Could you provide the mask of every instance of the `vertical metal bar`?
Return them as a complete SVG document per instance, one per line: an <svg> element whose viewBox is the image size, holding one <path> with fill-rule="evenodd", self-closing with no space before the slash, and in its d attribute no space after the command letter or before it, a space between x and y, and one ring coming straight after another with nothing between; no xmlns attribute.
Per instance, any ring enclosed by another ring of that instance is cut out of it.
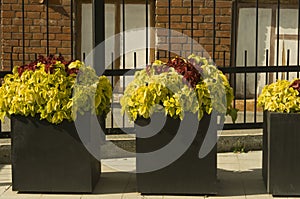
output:
<svg viewBox="0 0 300 199"><path fill-rule="evenodd" d="M158 49L157 54L157 55L156 59L159 60L160 58L160 54Z"/></svg>
<svg viewBox="0 0 300 199"><path fill-rule="evenodd" d="M71 60L73 60L74 56L74 51L73 47L74 49L73 39L74 35L72 34L74 33L73 26L73 8L74 4L73 0L71 0L70 3L70 16L71 14L70 18L70 22L71 36Z"/></svg>
<svg viewBox="0 0 300 199"><path fill-rule="evenodd" d="M258 5L258 0L256 0L256 31L255 35L256 39L255 44L255 67L258 67L258 38L259 40L258 35L258 19L259 15L258 10L259 12L258 8L259 4ZM254 123L258 122L257 121L257 88L258 84L257 80L258 76L257 72L255 72L255 85L254 90L255 88L254 93L255 93L254 100Z"/></svg>
<svg viewBox="0 0 300 199"><path fill-rule="evenodd" d="M226 63L226 51L224 51L223 54L223 67L225 67Z"/></svg>
<svg viewBox="0 0 300 199"><path fill-rule="evenodd" d="M216 26L215 28L216 22L216 0L213 0L213 51L212 58L214 62L215 60L215 51L216 35Z"/></svg>
<svg viewBox="0 0 300 199"><path fill-rule="evenodd" d="M134 53L134 69L138 68L137 67L137 55L135 51Z"/></svg>
<svg viewBox="0 0 300 199"><path fill-rule="evenodd" d="M232 21L233 29L232 34L233 42L233 53L231 55L231 67L236 67L237 48L237 37L238 15L238 10L237 1L234 1L233 4L233 14ZM234 97L237 97L236 96L236 91L237 91L236 87L237 77L236 79L237 74L235 73L233 73L233 87ZM234 98L234 102L233 107L236 108L236 99Z"/></svg>
<svg viewBox="0 0 300 199"><path fill-rule="evenodd" d="M23 44L22 48L23 56L23 66L25 63L25 4L24 0L22 0L22 40Z"/></svg>
<svg viewBox="0 0 300 199"><path fill-rule="evenodd" d="M278 68L279 64L279 38L280 30L279 32L280 26L280 0L277 0L277 45L276 60L276 65ZM278 79L279 75L277 71L276 74L276 79Z"/></svg>
<svg viewBox="0 0 300 199"><path fill-rule="evenodd" d="M299 68L299 58L300 54L299 56L300 52L300 0L298 0L298 33L297 48L297 65ZM297 72L297 78L299 78L299 72Z"/></svg>
<svg viewBox="0 0 300 199"><path fill-rule="evenodd" d="M125 69L125 41L126 43L125 39L126 40L125 36L126 38L125 31L125 0L122 0L122 32L123 30L122 34L123 42L122 47L123 53L122 51L122 56L123 60L122 61L123 65L123 69Z"/></svg>
<svg viewBox="0 0 300 199"><path fill-rule="evenodd" d="M237 22L237 2L235 1L233 1L232 6L232 17L231 21L232 27L231 35L232 41L231 43L232 47L230 53L230 60L229 64L232 68L235 63L236 45L236 40L237 30L236 26ZM232 74L230 75L235 75L233 74Z"/></svg>
<svg viewBox="0 0 300 199"><path fill-rule="evenodd" d="M270 66L269 65L269 51L270 50L266 49L266 67ZM267 71L266 74L266 82L265 82L267 86L268 82L268 77L269 73Z"/></svg>
<svg viewBox="0 0 300 199"><path fill-rule="evenodd" d="M171 0L168 0L168 58L170 61L171 57Z"/></svg>
<svg viewBox="0 0 300 199"><path fill-rule="evenodd" d="M93 26L94 24L93 39L94 43L93 44L94 49L93 54L93 64L97 74L101 74L104 72L105 68L105 43L103 42L105 39L105 0L93 0Z"/></svg>
<svg viewBox="0 0 300 199"><path fill-rule="evenodd" d="M194 10L193 6L194 2L195 1L191 0L191 54L193 54L193 46L194 42L193 41L194 37L193 33L194 29L193 25L194 23Z"/></svg>
<svg viewBox="0 0 300 199"><path fill-rule="evenodd" d="M83 52L83 60L85 60L86 56L85 52Z"/></svg>
<svg viewBox="0 0 300 199"><path fill-rule="evenodd" d="M38 56L36 52L35 55L35 60L37 60Z"/></svg>
<svg viewBox="0 0 300 199"><path fill-rule="evenodd" d="M46 46L47 44L46 49L46 53L48 57L49 55L49 51L50 53L49 46L49 0L46 0Z"/></svg>
<svg viewBox="0 0 300 199"><path fill-rule="evenodd" d="M247 84L247 74L248 73L244 72L244 123L246 123L246 107L247 109L246 104L246 92L247 88L246 90ZM244 59L245 63L244 62L244 67L247 67L247 51L245 51Z"/></svg>
<svg viewBox="0 0 300 199"><path fill-rule="evenodd" d="M113 129L114 125L114 119L113 115L114 109L114 95L113 97L112 95L112 99L111 112L111 129ZM114 67L114 54L112 51L111 56L111 68L113 71ZM114 92L114 77L112 74L111 78L112 76L112 80L111 82L113 90ZM111 94L113 95L113 93Z"/></svg>
<svg viewBox="0 0 300 199"><path fill-rule="evenodd" d="M287 68L289 66L290 58L290 49L288 49L287 52ZM289 80L289 73L287 70L287 80Z"/></svg>
<svg viewBox="0 0 300 199"><path fill-rule="evenodd" d="M123 69L127 68L125 66L126 63L125 60L126 62L125 57L125 49L126 51L125 47L126 48L125 44L126 40L125 35L126 37L125 32L125 28L126 30L125 25L125 0L122 0L122 23L123 39L123 53L122 51L123 55ZM122 89L124 93L125 87L125 77L123 74L123 87ZM125 126L125 117L123 114L123 129Z"/></svg>
<svg viewBox="0 0 300 199"><path fill-rule="evenodd" d="M10 59L11 66L10 67L11 72L12 71L14 66L13 63L13 45L11 48Z"/></svg>
<svg viewBox="0 0 300 199"><path fill-rule="evenodd" d="M146 8L146 63L145 63L147 66L149 58L148 51L148 45L149 37L148 39L149 35L148 36L149 32L148 34L149 25L149 21L148 23L149 18L148 20L149 16L148 17L149 13L148 9L149 1L149 0L145 0Z"/></svg>
<svg viewBox="0 0 300 199"><path fill-rule="evenodd" d="M236 86L236 80L237 78L236 77L237 73L233 73L233 77L234 75L233 79L234 83L233 81L233 88L234 98L234 102L233 107L236 108L236 89L237 91Z"/></svg>

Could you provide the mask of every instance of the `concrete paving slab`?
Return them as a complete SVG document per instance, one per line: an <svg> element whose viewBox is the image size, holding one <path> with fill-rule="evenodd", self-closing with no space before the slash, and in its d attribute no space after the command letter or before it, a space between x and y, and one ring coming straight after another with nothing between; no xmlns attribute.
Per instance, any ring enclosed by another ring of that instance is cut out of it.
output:
<svg viewBox="0 0 300 199"><path fill-rule="evenodd" d="M244 196L210 196L206 198L210 199L246 199L246 196L242 195Z"/></svg>
<svg viewBox="0 0 300 199"><path fill-rule="evenodd" d="M0 199L18 199L27 198L31 199L40 198L44 199L48 198L77 199L134 199L195 199L200 199L204 198L215 199L267 199L277 198L267 194L262 178L261 171L261 161L262 151L253 151L255 152L243 153L218 153L218 195L214 196L184 196L142 195L136 192L136 178L134 173L129 173L121 172L113 168L103 165L101 179L92 194L79 194L75 195L65 194L25 194L12 191L11 186L11 165L0 165ZM104 160L104 162L126 168L127 167L133 167L135 163L135 159L133 158L121 159L114 159ZM282 199L287 199L287 197L279 197ZM290 197L294 199L298 197Z"/></svg>
<svg viewBox="0 0 300 199"><path fill-rule="evenodd" d="M82 195L81 199L122 199L122 194L91 194L93 195L89 194L86 194Z"/></svg>
<svg viewBox="0 0 300 199"><path fill-rule="evenodd" d="M63 198L64 199L81 199L82 197L82 195L80 194L72 195L74 194L66 194L68 195L64 194L42 194L41 199L59 199Z"/></svg>

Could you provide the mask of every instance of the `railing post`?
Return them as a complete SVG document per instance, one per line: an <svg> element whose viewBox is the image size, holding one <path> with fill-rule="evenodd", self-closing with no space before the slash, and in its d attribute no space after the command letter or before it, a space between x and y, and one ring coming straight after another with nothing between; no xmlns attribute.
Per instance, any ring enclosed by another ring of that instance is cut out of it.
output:
<svg viewBox="0 0 300 199"><path fill-rule="evenodd" d="M105 1L103 0L93 0L93 19L94 25L93 30L94 28L93 34L94 32L93 39L93 48L94 46L93 55L93 64L96 71L98 75L103 74L103 73L105 69L105 46L103 41L105 40Z"/></svg>

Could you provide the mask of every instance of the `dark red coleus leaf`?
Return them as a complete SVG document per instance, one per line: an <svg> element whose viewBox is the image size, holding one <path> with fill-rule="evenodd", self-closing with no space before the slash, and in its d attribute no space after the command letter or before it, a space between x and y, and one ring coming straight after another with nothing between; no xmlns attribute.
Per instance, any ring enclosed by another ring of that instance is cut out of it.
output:
<svg viewBox="0 0 300 199"><path fill-rule="evenodd" d="M296 80L289 86L296 90L300 93L300 79Z"/></svg>
<svg viewBox="0 0 300 199"><path fill-rule="evenodd" d="M199 67L196 68L191 62L187 61L182 58L178 57L177 57L170 60L166 63L169 67L173 67L176 71L184 77L184 82L189 84L191 87L195 88L198 82L199 83L201 80L201 68Z"/></svg>
<svg viewBox="0 0 300 199"><path fill-rule="evenodd" d="M62 55L60 53L58 57L57 57L53 55L49 55L48 57L44 57L43 55L39 55L37 59L33 61L28 64L18 67L18 73L20 77L22 75L24 71L29 70L35 71L37 68L37 64L40 63L45 64L45 70L48 74L48 72L52 74L54 72L56 61L59 61L65 65L65 69L67 73L67 75L73 74L77 74L78 73L78 69L69 69L68 67L73 60L69 61L66 61Z"/></svg>

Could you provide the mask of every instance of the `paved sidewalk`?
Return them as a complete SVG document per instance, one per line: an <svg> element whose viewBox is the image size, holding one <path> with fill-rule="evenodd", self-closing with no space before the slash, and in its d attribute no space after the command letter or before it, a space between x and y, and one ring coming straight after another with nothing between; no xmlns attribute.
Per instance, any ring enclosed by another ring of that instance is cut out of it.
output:
<svg viewBox="0 0 300 199"><path fill-rule="evenodd" d="M49 198L76 199L143 199L199 199L203 198L216 199L220 198L237 199L269 199L273 198L271 195L267 194L262 180L261 173L262 151L254 151L256 152L240 153L218 153L218 177L219 181L218 188L219 192L217 196L211 196L207 197L203 196L142 196L136 192L135 180L135 176L133 173L121 172L115 169L130 170L135 168L135 158L121 159L110 159L102 161L103 171L101 178L95 189L93 194L80 194L76 195L56 194L19 194L11 189L11 165L0 165L0 199L11 199L15 198L20 199L31 198L35 199L40 198L44 199ZM282 199L286 199L286 197L281 197Z"/></svg>

